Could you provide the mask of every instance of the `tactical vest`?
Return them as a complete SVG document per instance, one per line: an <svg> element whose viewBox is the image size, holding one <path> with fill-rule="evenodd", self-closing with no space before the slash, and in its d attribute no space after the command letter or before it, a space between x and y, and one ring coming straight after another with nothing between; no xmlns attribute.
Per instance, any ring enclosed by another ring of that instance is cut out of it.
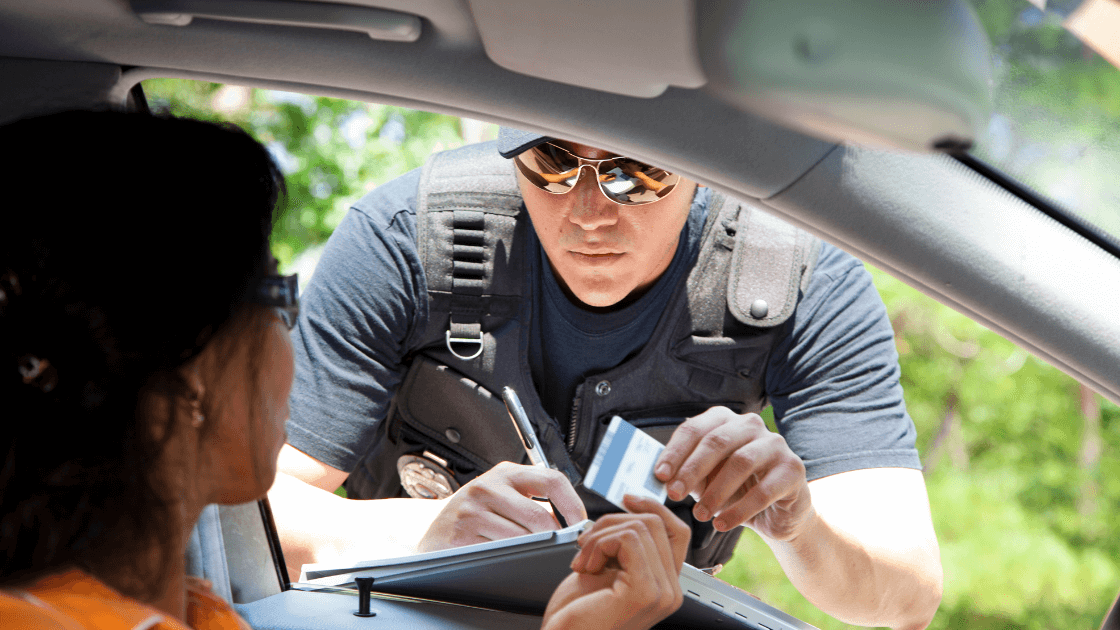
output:
<svg viewBox="0 0 1120 630"><path fill-rule="evenodd" d="M553 419L545 412L535 385L528 364L533 279L539 271L538 253L527 248L531 225L523 206L511 161L500 157L492 142L436 154L424 166L417 201L417 244L427 282L428 325L418 350L407 358L409 368L365 458L346 485L350 497L444 496L501 461L529 463L499 394L506 385L517 391L550 461L575 484L591 518L618 509L579 485L611 418L616 414L664 442L684 419L719 405L738 413L759 412L768 404L762 381L767 360L810 277L821 244L812 236L720 194L712 194L697 260L672 295L647 344L636 355L613 369L586 377L577 389L569 417ZM728 561L742 528L723 534L691 517L692 498L669 506L694 528L688 563L703 568Z"/></svg>

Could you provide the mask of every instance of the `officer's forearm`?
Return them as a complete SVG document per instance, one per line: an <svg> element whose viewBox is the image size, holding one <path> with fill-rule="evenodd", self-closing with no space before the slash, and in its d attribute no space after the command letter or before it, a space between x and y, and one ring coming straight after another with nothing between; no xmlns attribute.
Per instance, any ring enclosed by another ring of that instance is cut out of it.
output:
<svg viewBox="0 0 1120 630"><path fill-rule="evenodd" d="M310 485L281 472L269 492L269 501L273 512L290 577L297 580L303 564L393 557L415 553L417 543L441 509L445 501L413 499L387 499L371 501L348 500Z"/></svg>
<svg viewBox="0 0 1120 630"><path fill-rule="evenodd" d="M904 537L885 540L860 540L832 526L816 514L807 529L791 541L766 540L792 583L811 602L823 611L844 622L864 626L885 626L901 630L920 630L929 624L940 602L942 587L940 559L935 540L931 545L918 541L899 543Z"/></svg>

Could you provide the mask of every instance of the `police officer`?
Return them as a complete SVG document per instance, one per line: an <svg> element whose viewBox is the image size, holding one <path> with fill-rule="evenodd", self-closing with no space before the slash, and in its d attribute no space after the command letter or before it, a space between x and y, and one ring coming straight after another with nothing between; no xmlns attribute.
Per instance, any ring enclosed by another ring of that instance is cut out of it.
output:
<svg viewBox="0 0 1120 630"><path fill-rule="evenodd" d="M667 485L671 507L692 522L691 564L711 567L727 561L743 525L763 536L797 589L824 611L850 624L925 627L941 599L941 566L910 420L904 407L890 322L865 269L854 258L750 207L660 168L580 144L503 128L497 142L438 154L424 167L376 189L357 203L331 238L306 293L295 339L297 371L280 477L270 496L290 565L327 560L341 553L364 556L436 549L556 528L556 519L535 497L548 497L570 522L612 509L579 485L610 418L618 414L667 444L654 471ZM556 471L517 465L525 459L497 393L506 385L518 390ZM769 431L758 414L770 404L778 432ZM350 497L385 501L349 501L329 494L344 482Z"/></svg>

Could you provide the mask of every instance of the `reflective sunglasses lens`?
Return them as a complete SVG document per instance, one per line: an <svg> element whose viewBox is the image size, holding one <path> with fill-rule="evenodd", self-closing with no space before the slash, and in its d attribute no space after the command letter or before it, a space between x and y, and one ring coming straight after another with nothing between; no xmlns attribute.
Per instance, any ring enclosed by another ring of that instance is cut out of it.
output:
<svg viewBox="0 0 1120 630"><path fill-rule="evenodd" d="M599 164L599 180L600 188L607 197L619 204L634 205L655 202L668 195L679 181L680 177L664 170L629 158L616 158Z"/></svg>
<svg viewBox="0 0 1120 630"><path fill-rule="evenodd" d="M600 188L607 197L619 204L636 205L654 202L668 195L679 181L680 177L664 170L629 158L621 157L598 162L598 177ZM532 184L545 191L556 194L568 193L575 185L581 172L579 157L546 142L520 154L513 159L522 173ZM588 160L592 165L597 163L593 160Z"/></svg>
<svg viewBox="0 0 1120 630"><path fill-rule="evenodd" d="M580 173L578 158L569 153L550 144L546 143L523 152L513 159L520 170L530 182L545 191L560 194L568 192L573 188Z"/></svg>

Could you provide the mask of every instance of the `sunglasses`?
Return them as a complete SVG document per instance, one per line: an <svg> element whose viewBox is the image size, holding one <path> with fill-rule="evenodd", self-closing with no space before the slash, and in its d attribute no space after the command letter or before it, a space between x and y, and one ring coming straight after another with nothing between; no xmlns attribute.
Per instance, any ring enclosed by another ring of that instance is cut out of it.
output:
<svg viewBox="0 0 1120 630"><path fill-rule="evenodd" d="M543 143L525 151L514 157L514 161L527 180L543 191L553 194L564 194L571 191L577 184L585 166L591 166L596 172L600 191L611 201L624 205L640 205L655 202L667 196L680 180L680 176L643 162L620 156L595 160L581 157L551 143Z"/></svg>
<svg viewBox="0 0 1120 630"><path fill-rule="evenodd" d="M251 300L254 303L277 308L280 317L290 331L294 328L299 312L298 285L298 274L292 274L287 276L271 275L264 277Z"/></svg>

